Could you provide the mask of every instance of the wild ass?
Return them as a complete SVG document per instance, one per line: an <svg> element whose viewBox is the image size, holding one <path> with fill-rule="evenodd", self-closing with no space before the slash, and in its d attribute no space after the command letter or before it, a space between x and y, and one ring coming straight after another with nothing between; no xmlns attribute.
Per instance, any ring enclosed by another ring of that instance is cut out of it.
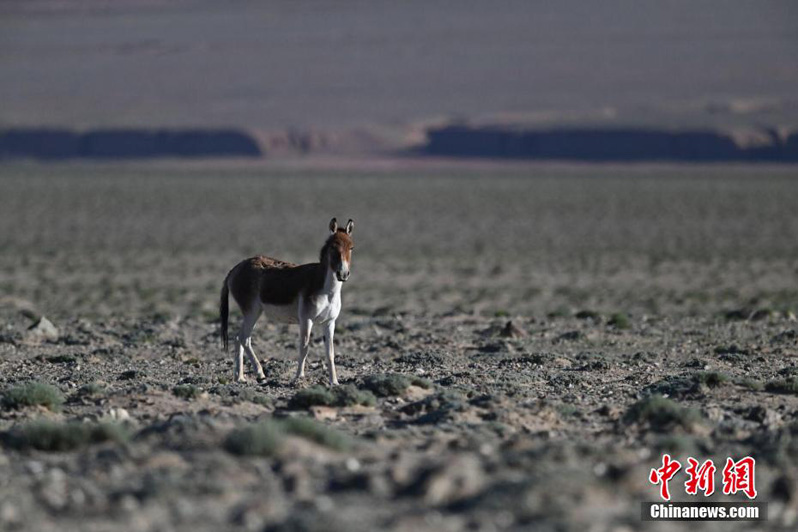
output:
<svg viewBox="0 0 798 532"><path fill-rule="evenodd" d="M324 337L330 385L338 385L334 359L333 339L336 319L340 313L342 284L349 279L352 250L354 245L351 235L355 223L350 219L344 228L338 228L337 219L333 218L329 225L330 234L321 250L319 263L297 265L263 256L257 256L238 263L228 274L222 286L220 307L222 340L225 351L228 351L228 293L232 294L243 314L240 331L236 339L237 347L235 358L235 381L244 382L243 357L245 352L256 370L258 380L265 378L262 367L252 348L251 334L256 322L262 314L275 321L285 323L299 323L299 357L295 381L303 377L312 326L320 323L324 328Z"/></svg>

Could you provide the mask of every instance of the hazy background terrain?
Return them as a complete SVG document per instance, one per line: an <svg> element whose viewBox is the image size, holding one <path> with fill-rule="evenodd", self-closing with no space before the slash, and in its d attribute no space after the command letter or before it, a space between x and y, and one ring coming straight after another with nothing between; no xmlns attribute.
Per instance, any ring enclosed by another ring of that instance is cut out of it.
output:
<svg viewBox="0 0 798 532"><path fill-rule="evenodd" d="M508 114L556 123L615 120L619 122L687 125L765 122L769 125L796 124L798 76L798 5L790 1L706 1L672 0L648 3L618 0L599 2L482 2L472 0L429 2L354 1L350 2L111 2L89 1L3 2L0 6L0 126L227 126L271 128L346 127L356 125L392 125L443 118L475 118Z"/></svg>

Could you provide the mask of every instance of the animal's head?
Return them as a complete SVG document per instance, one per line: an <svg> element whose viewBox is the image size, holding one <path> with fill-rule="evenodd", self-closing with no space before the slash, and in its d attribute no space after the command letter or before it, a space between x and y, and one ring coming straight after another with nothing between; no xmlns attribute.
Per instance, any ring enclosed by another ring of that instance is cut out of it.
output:
<svg viewBox="0 0 798 532"><path fill-rule="evenodd" d="M332 218L329 225L330 235L325 245L322 249L322 255L320 259L322 263L326 262L339 281L343 282L347 281L350 275L350 271L352 252L354 248L354 243L351 237L354 226L354 222L350 219L345 227L339 227L336 218Z"/></svg>

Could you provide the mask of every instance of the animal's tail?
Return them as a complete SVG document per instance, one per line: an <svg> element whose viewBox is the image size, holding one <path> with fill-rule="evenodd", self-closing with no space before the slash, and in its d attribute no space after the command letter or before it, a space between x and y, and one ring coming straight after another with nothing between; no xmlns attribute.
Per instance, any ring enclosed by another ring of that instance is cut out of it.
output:
<svg viewBox="0 0 798 532"><path fill-rule="evenodd" d="M225 353L228 349L228 326L229 304L229 293L228 282L229 274L225 279L221 290L220 305L219 309L220 313L221 330L220 332L223 346Z"/></svg>

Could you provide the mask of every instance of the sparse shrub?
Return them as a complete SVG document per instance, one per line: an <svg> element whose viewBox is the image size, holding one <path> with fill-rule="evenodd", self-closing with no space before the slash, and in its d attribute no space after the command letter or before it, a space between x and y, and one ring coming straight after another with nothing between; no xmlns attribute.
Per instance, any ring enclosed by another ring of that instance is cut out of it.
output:
<svg viewBox="0 0 798 532"><path fill-rule="evenodd" d="M329 389L321 386L315 386L313 387L301 390L295 393L288 403L288 407L292 409L304 409L313 406L331 406L334 400L332 393Z"/></svg>
<svg viewBox="0 0 798 532"><path fill-rule="evenodd" d="M172 393L177 397L189 400L197 398L201 394L201 390L197 387L192 384L179 384L172 389Z"/></svg>
<svg viewBox="0 0 798 532"><path fill-rule="evenodd" d="M64 401L64 397L58 389L51 385L35 381L12 387L5 392L3 396L2 402L5 407L18 409L27 406L35 406L39 405L44 406L51 410L55 411L59 410Z"/></svg>
<svg viewBox="0 0 798 532"><path fill-rule="evenodd" d="M26 449L31 448L46 451L67 451L88 445L109 441L120 442L126 441L129 437L128 431L121 425L113 423L84 423L76 422L58 423L50 421L34 421L12 430L7 434L6 440L10 446L19 449Z"/></svg>
<svg viewBox="0 0 798 532"><path fill-rule="evenodd" d="M271 399L264 394L259 393L253 391L249 389L243 389L239 394L239 399L256 404L264 406L271 406Z"/></svg>
<svg viewBox="0 0 798 532"><path fill-rule="evenodd" d="M434 386L430 380L417 376L411 376L410 379L411 385L419 387L425 389L430 389Z"/></svg>
<svg viewBox="0 0 798 532"><path fill-rule="evenodd" d="M752 391L761 391L765 389L765 384L758 380L749 378L742 378L734 383L738 385L748 389Z"/></svg>
<svg viewBox="0 0 798 532"><path fill-rule="evenodd" d="M615 313L610 316L608 321L608 325L612 326L618 329L630 329L631 325L628 315L624 313Z"/></svg>
<svg viewBox="0 0 798 532"><path fill-rule="evenodd" d="M357 405L372 406L376 403L376 397L369 391L361 390L352 385L343 385L330 390L321 386L316 386L299 391L293 396L289 402L288 407L292 409L305 409L314 406L326 406L345 407Z"/></svg>
<svg viewBox="0 0 798 532"><path fill-rule="evenodd" d="M765 390L773 393L792 394L798 394L798 376L788 377L788 378L769 381L765 386Z"/></svg>
<svg viewBox="0 0 798 532"><path fill-rule="evenodd" d="M729 376L724 373L716 371L702 371L695 374L694 378L696 383L713 388L721 386L730 382Z"/></svg>
<svg viewBox="0 0 798 532"><path fill-rule="evenodd" d="M374 406L376 403L376 398L373 393L367 390L361 390L352 385L344 385L333 389L334 402L332 406L344 407L360 405L365 406Z"/></svg>
<svg viewBox="0 0 798 532"><path fill-rule="evenodd" d="M364 386L378 397L382 397L397 396L403 394L412 383L411 379L406 376L399 374L378 374L367 377L364 381Z"/></svg>
<svg viewBox="0 0 798 532"><path fill-rule="evenodd" d="M233 430L225 440L224 447L230 453L239 455L268 456L275 454L283 444L286 436L293 435L302 438L338 451L343 451L349 448L351 443L348 437L341 433L306 418L291 418L284 420L268 420Z"/></svg>
<svg viewBox="0 0 798 532"><path fill-rule="evenodd" d="M571 316L571 311L567 307L561 306L546 314L549 319L565 318Z"/></svg>
<svg viewBox="0 0 798 532"><path fill-rule="evenodd" d="M557 406L557 410L562 417L570 417L575 416L580 413L579 407L572 404L564 403Z"/></svg>
<svg viewBox="0 0 798 532"><path fill-rule="evenodd" d="M78 391L78 395L89 396L95 396L99 395L104 392L105 388L104 384L96 381L93 381L82 386Z"/></svg>
<svg viewBox="0 0 798 532"><path fill-rule="evenodd" d="M657 439L654 443L654 447L658 453L667 452L674 454L685 454L695 452L697 447L695 438L692 436L684 434L668 434Z"/></svg>
<svg viewBox="0 0 798 532"><path fill-rule="evenodd" d="M624 418L627 423L647 424L654 430L658 432L665 432L678 425L688 430L701 420L700 413L695 410L683 407L672 400L656 395L641 400L631 406Z"/></svg>
<svg viewBox="0 0 798 532"><path fill-rule="evenodd" d="M295 435L337 451L346 451L350 446L350 441L348 437L342 433L329 428L308 418L288 418L282 422L283 429L289 434Z"/></svg>
<svg viewBox="0 0 798 532"><path fill-rule="evenodd" d="M278 423L271 421L266 421L233 430L226 438L224 444L225 449L230 453L238 455L269 456L274 454L278 450L282 437L282 432Z"/></svg>

